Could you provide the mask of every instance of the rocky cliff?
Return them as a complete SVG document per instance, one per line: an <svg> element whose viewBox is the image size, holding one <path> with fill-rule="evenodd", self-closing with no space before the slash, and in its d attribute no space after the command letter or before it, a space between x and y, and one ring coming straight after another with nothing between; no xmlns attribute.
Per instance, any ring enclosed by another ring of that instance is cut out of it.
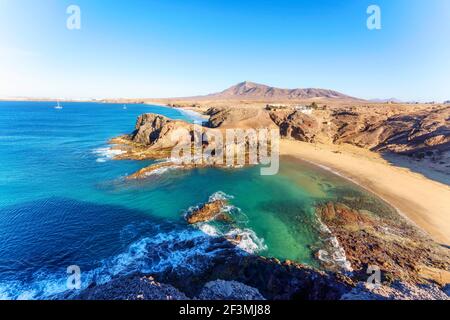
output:
<svg viewBox="0 0 450 320"><path fill-rule="evenodd" d="M363 107L341 108L314 111L310 116L299 111L291 110L270 111L271 119L280 127L280 132L283 137L302 141L320 143L320 142L337 144L346 143L379 152L391 152L400 154L415 155L422 158L427 153L450 151L450 106L441 106L422 110L409 110L405 108L398 110Z"/></svg>
<svg viewBox="0 0 450 320"><path fill-rule="evenodd" d="M315 143L346 143L379 152L391 152L410 155L423 156L427 153L450 151L450 106L439 106L426 109L412 110L405 108L389 109L364 107L332 108L321 110L316 110L309 114L290 108L273 111L267 111L260 108L211 108L205 113L210 117L206 127L217 129L238 128L279 128L281 136L285 138ZM130 136L132 142L150 147L153 151L171 148L179 142L171 139L173 132L178 129L185 129L192 132L192 125L182 121L172 120L159 115L145 114L138 118L134 133Z"/></svg>
<svg viewBox="0 0 450 320"><path fill-rule="evenodd" d="M418 111L390 116L386 115L366 114L359 112L350 114L337 113L332 115L336 118L333 122L337 129L334 141L338 143L342 142L349 143L376 151L389 151L397 153L410 154L432 149L441 150L446 150L450 148L450 107L442 107L431 110Z"/></svg>
<svg viewBox="0 0 450 320"><path fill-rule="evenodd" d="M131 134L131 141L140 144L148 146L154 149L166 149L174 147L180 141L174 140L171 137L177 129L186 129L189 133L192 129L193 126L183 121L172 120L163 116L155 114L144 114L138 117L135 127L135 131Z"/></svg>
<svg viewBox="0 0 450 320"><path fill-rule="evenodd" d="M279 130L281 137L312 143L350 144L377 152L385 152L412 156L418 159L427 157L444 167L448 173L450 166L445 160L450 150L450 106L436 106L416 109L412 106L398 106L390 108L352 107L317 107L309 113L290 107L267 111L261 108L210 108L206 113L209 119L202 131L211 137L217 132L225 136L224 129L253 129L266 128ZM133 133L110 141L123 151L116 159L155 159L168 158L172 149L178 145L192 146L194 139L194 129L193 125L183 121L169 119L161 115L143 114L138 119ZM170 165L166 162L144 170L135 177L142 176L155 169ZM216 141L207 139L201 143L203 148L214 149ZM247 139L237 147L247 150L251 141ZM211 156L210 163L204 165L221 165L219 160ZM182 129L189 135L182 135L175 139L173 134Z"/></svg>

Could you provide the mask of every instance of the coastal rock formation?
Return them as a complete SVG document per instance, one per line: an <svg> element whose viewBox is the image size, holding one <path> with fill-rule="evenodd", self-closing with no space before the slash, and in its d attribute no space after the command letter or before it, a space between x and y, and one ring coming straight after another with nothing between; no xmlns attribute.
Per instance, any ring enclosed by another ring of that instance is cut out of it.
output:
<svg viewBox="0 0 450 320"><path fill-rule="evenodd" d="M335 113L333 122L338 129L337 134L334 140L335 143L350 143L362 147L376 151L388 151L397 153L410 154L428 150L432 148L442 150L446 150L450 149L450 107L442 107L430 110L410 112L406 114L399 114L391 116L386 115L382 116L364 113L361 112L349 114Z"/></svg>
<svg viewBox="0 0 450 320"><path fill-rule="evenodd" d="M209 132L212 137L216 131L224 136L224 129L242 129L275 128L279 129L281 137L313 143L329 143L340 144L345 143L378 152L386 152L409 155L419 158L430 157L439 163L443 162L442 155L450 150L450 106L442 106L422 108L412 111L399 106L390 108L347 107L322 108L310 114L291 108L268 111L261 108L230 107L226 108L210 108L206 113L209 117L206 127L202 128L206 138ZM130 135L112 139L111 143L124 146L121 150L125 151L114 158L119 159L158 159L170 157L170 150L177 145L191 145L194 139L193 125L183 121L171 120L165 117L153 114L144 114L138 118L134 132ZM203 143L203 148L214 149L216 143L214 139L206 139ZM190 134L173 139L173 133L178 130L183 130ZM250 141L246 140L242 145L236 145L238 149L248 149Z"/></svg>
<svg viewBox="0 0 450 320"><path fill-rule="evenodd" d="M395 99L367 101L351 97L332 90L316 89L282 89L246 81L229 88L221 92L199 97L182 98L181 100L165 99L163 103L191 108L201 111L210 116L208 126L214 128L267 128L273 125L269 118L279 127L282 137L315 143L346 143L377 152L387 152L409 155L419 159L426 157L439 158L442 153L450 150L450 106L445 101L442 105L404 103ZM268 102L282 105L282 110L269 113L261 110ZM316 106L311 114L303 114L297 109L309 104Z"/></svg>
<svg viewBox="0 0 450 320"><path fill-rule="evenodd" d="M113 159L120 160L124 159L143 160L161 160L163 159L168 161L154 164L135 173L129 178L140 178L154 171L170 167L177 164L172 161L167 159L171 157L173 149L177 147L181 150L189 150L187 154L179 154L179 161L182 162L185 156L188 160L192 155L192 151L194 140L194 125L181 120L172 120L166 117L155 114L143 114L138 117L134 132L130 134L111 139L109 142L116 148L122 151L120 155L118 155ZM192 167L197 166L192 162Z"/></svg>
<svg viewBox="0 0 450 320"><path fill-rule="evenodd" d="M72 297L64 295L58 298L66 299L69 298L73 300L189 300L188 297L177 289L170 285L159 283L151 276L132 274L115 278L105 284L97 285L92 285L78 294Z"/></svg>
<svg viewBox="0 0 450 320"><path fill-rule="evenodd" d="M244 129L270 128L277 129L267 113L262 110L248 109L220 110L212 109L209 112L211 117L208 123L209 127L197 126L183 121L171 120L163 116L152 114L144 114L139 116L133 134L116 137L109 141L118 152L114 159L119 160L125 159L142 160L165 160L162 162L153 164L136 172L127 178L131 179L144 178L156 172L165 171L172 168L188 169L203 167L217 167L226 168L239 167L258 164L260 160L261 147L257 131L252 131L248 134ZM272 133L267 133L263 150L267 150L267 145L272 146ZM241 131L232 131L231 138L224 129L238 129ZM235 139L234 134L242 134L241 138ZM270 153L270 149L268 154L264 152L266 158Z"/></svg>
<svg viewBox="0 0 450 320"><path fill-rule="evenodd" d="M210 266L200 274L191 279L183 281L180 276L172 274L165 275L164 279L175 286L193 290L198 286L196 282L202 279L201 282L221 279L240 282L248 286L256 288L266 299L277 300L302 299L303 300L331 300L340 299L341 296L351 290L353 282L348 278L339 274L325 273L300 264L289 261L285 262L281 262L276 259L268 259L251 255L223 254L212 258L210 262Z"/></svg>
<svg viewBox="0 0 450 320"><path fill-rule="evenodd" d="M270 112L270 117L279 126L282 137L313 143L321 142L338 144L346 143L379 152L390 152L411 155L425 154L430 151L444 152L450 150L450 107L440 107L421 109L415 111L391 108L383 109L379 108L371 109L367 107L357 107L335 108L325 111L316 111L309 115L290 109L284 109Z"/></svg>
<svg viewBox="0 0 450 320"><path fill-rule="evenodd" d="M92 284L87 288L77 293L70 291L56 297L58 299L121 299L125 300L148 299L219 299L223 297L227 299L273 299L334 300L339 299L342 295L351 291L354 286L352 280L343 275L320 271L291 261L281 262L276 259L269 259L246 253L238 247L223 237L210 237L204 250L205 254L200 253L192 258L194 264L190 265L168 266L150 274L127 274L118 275L110 281L104 284ZM196 244L189 240L174 243L178 249L191 249Z"/></svg>
<svg viewBox="0 0 450 320"><path fill-rule="evenodd" d="M209 108L206 113L210 117L207 126L211 128L232 129L257 129L262 128L266 129L277 128L271 119L269 114L265 110L257 108Z"/></svg>
<svg viewBox="0 0 450 320"><path fill-rule="evenodd" d="M226 200L219 199L208 202L204 204L199 207L193 209L186 215L186 219L189 224L194 224L208 221L212 220L216 220L230 222L231 218L227 213L223 212L223 208L226 204Z"/></svg>
<svg viewBox="0 0 450 320"><path fill-rule="evenodd" d="M373 226L375 220L372 220L365 214L360 213L357 209L352 209L344 204L338 203L328 202L327 204L322 206L317 209L318 213L321 218L325 223L332 222L336 224L343 225L351 225L349 224L360 226Z"/></svg>
<svg viewBox="0 0 450 320"><path fill-rule="evenodd" d="M177 166L174 164L170 162L166 161L167 162L159 162L143 168L132 174L126 177L130 180L135 179L139 179L147 177L156 174L162 173L168 171L166 170L175 169L185 169L186 167Z"/></svg>
<svg viewBox="0 0 450 320"><path fill-rule="evenodd" d="M68 294L56 298L65 298L75 300L192 300L187 295L170 285L157 282L154 277L136 274L125 276L120 276L104 284L98 285L93 285L74 296L69 296ZM197 297L192 297L192 299L199 300L265 300L256 288L253 288L236 281L229 281L217 280L206 283Z"/></svg>
<svg viewBox="0 0 450 320"><path fill-rule="evenodd" d="M450 270L450 255L449 250L440 246L431 240L422 232L400 217L375 215L368 211L352 209L341 203L335 203L331 202L317 207L317 214L325 225L332 231L345 251L346 256L354 271L354 279L367 280L367 266L376 266L380 268L384 283L390 283L397 281L415 284L432 282L446 285L441 280L448 275ZM434 272L429 272L430 267Z"/></svg>
<svg viewBox="0 0 450 320"><path fill-rule="evenodd" d="M184 129L191 133L192 129L192 125L183 121L171 120L163 116L155 114L144 114L139 116L136 124L134 133L131 136L131 141L140 144L148 146L154 149L167 149L172 148L183 141L173 139L172 136L176 130ZM184 141L187 145L191 143L191 135Z"/></svg>
<svg viewBox="0 0 450 320"><path fill-rule="evenodd" d="M320 128L318 122L314 117L310 116L298 111L292 112L271 112L270 115L273 121L279 126L280 130L280 136L306 142L314 142L315 138L318 133Z"/></svg>
<svg viewBox="0 0 450 320"><path fill-rule="evenodd" d="M206 283L197 298L200 300L242 300L246 301L251 300L265 300L263 296L259 293L258 289L248 286L236 281L231 281L217 280Z"/></svg>
<svg viewBox="0 0 450 320"><path fill-rule="evenodd" d="M382 285L378 287L370 287L367 283L361 282L353 289L348 293L344 294L341 298L341 300L449 300L450 296L437 285L432 283L428 284L424 284L419 286L404 282L396 281L388 286Z"/></svg>
<svg viewBox="0 0 450 320"><path fill-rule="evenodd" d="M334 271L321 271L293 261L280 261L274 258L266 258L245 252L224 236L207 237L207 243L202 243L204 254L200 253L192 257L195 265L168 267L149 274L119 275L108 283L99 285L93 284L72 299L221 299L254 299L287 300L291 299L310 300L368 299L446 299L445 281L439 284L438 280L444 278L448 269L449 258L445 251L429 243L427 239L412 227L405 226L402 222L394 223L387 216L377 217L368 212L351 208L345 204L329 202L318 207L318 214L337 237L345 250L354 271L344 274ZM379 265L382 272L382 287L372 288L365 285L368 276L366 272L368 265ZM178 249L189 249L196 244L190 240L184 240L175 244Z"/></svg>
<svg viewBox="0 0 450 320"><path fill-rule="evenodd" d="M182 268L178 269L169 268L150 275L135 274L118 276L106 284L93 284L74 296L70 292L55 298L60 299L79 299L104 300L108 299L135 300L149 299L154 300L179 300L198 299L211 300L216 299L239 300L263 299L276 300L341 300L366 299L375 300L398 299L449 299L444 288L429 282L418 285L409 281L393 281L388 284L384 281L381 287L369 287L366 283L366 278L359 280L339 273L319 271L315 269L289 260L282 262L276 259L270 259L241 253L237 248L225 239L219 237L211 239L210 248L206 251L215 253L198 258L205 259L203 269ZM190 242L176 244L180 246L193 246Z"/></svg>

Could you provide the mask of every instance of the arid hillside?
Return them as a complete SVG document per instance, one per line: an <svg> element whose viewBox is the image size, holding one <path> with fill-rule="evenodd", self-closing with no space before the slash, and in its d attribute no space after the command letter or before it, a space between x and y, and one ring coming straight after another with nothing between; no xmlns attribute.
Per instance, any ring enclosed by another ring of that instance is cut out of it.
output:
<svg viewBox="0 0 450 320"><path fill-rule="evenodd" d="M204 108L209 106L214 107L236 106L245 107L259 107L264 106L268 103L293 105L298 104L311 103L314 101L318 103L331 103L339 105L346 104L361 104L366 100L353 97L333 90L316 88L304 88L284 89L248 81L244 81L228 88L220 92L200 96L156 99L142 99L148 103L159 103L176 106Z"/></svg>
<svg viewBox="0 0 450 320"><path fill-rule="evenodd" d="M283 89L247 81L245 81L231 87L221 92L212 94L202 97L204 99L234 99L243 100L241 99L250 100L265 100L269 101L278 100L282 101L307 99L316 98L341 99L357 99L336 91L325 89L311 88Z"/></svg>

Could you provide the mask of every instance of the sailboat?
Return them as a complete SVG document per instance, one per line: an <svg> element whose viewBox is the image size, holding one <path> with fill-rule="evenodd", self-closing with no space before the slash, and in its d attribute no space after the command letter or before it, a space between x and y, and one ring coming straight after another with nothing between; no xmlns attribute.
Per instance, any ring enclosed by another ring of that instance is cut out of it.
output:
<svg viewBox="0 0 450 320"><path fill-rule="evenodd" d="M63 109L63 108L60 104L58 100L57 105L56 107L55 105L55 109Z"/></svg>
<svg viewBox="0 0 450 320"><path fill-rule="evenodd" d="M124 103L123 108L125 111L127 108L127 107Z"/></svg>

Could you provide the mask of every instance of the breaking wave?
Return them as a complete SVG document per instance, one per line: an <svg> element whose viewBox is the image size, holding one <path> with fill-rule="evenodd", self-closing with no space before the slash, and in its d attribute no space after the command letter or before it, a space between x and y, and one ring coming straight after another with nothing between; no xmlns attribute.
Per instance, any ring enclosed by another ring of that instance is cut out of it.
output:
<svg viewBox="0 0 450 320"><path fill-rule="evenodd" d="M81 289L86 289L91 283L102 284L107 282L117 275L124 275L137 272L148 273L156 273L171 269L181 271L185 270L194 272L201 270L211 257L217 254L223 249L210 245L213 238L196 229L189 229L160 233L151 237L145 237L133 243L123 252L117 255L101 261L100 266L92 270L86 271L81 270ZM63 293L67 293L67 275L64 270L58 273L44 271L34 274L31 282L15 281L8 281L0 283L0 300L13 300L52 299Z"/></svg>
<svg viewBox="0 0 450 320"><path fill-rule="evenodd" d="M168 166L157 168L151 171L145 173L145 176L148 176L161 175L171 170L174 170L182 168L181 166L175 165L171 165L169 166Z"/></svg>
<svg viewBox="0 0 450 320"><path fill-rule="evenodd" d="M112 159L116 156L120 155L125 153L125 151L111 148L112 147L106 147L102 148L98 148L93 150L92 153L98 156L96 162L102 163Z"/></svg>
<svg viewBox="0 0 450 320"><path fill-rule="evenodd" d="M217 191L210 196L208 201L210 202L220 200L224 200L222 201L234 199L234 196L230 195L229 195L221 191Z"/></svg>
<svg viewBox="0 0 450 320"><path fill-rule="evenodd" d="M231 223L223 223L214 220L197 224L196 227L207 235L214 237L223 237L236 245L236 247L250 254L254 254L268 249L264 242L263 238L258 237L256 233L251 229L247 227L248 219L241 209L231 204L227 204L222 209L221 213L226 213L232 218L233 222ZM232 196L220 191L214 193L209 197L208 202L219 201L217 200L227 201L235 198ZM191 211L200 207L198 206L190 207L185 214L188 215Z"/></svg>
<svg viewBox="0 0 450 320"><path fill-rule="evenodd" d="M344 271L348 272L352 272L353 270L350 263L346 258L346 254L343 248L340 244L337 238L333 234L331 230L322 222L320 218L317 217L319 228L321 233L325 236L324 240L326 249L322 249L318 251L318 259L326 264L336 265L337 266Z"/></svg>

